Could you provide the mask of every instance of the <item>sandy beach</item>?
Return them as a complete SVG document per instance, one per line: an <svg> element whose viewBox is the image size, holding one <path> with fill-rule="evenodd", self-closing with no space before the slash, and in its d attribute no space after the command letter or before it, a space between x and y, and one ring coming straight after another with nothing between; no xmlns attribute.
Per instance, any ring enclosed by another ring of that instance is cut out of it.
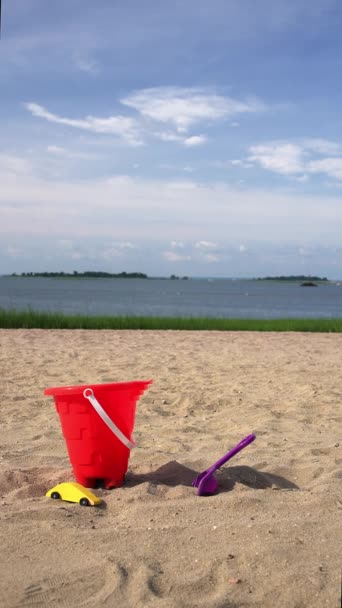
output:
<svg viewBox="0 0 342 608"><path fill-rule="evenodd" d="M1 467L0 472L1 546L0 606L9 607L79 606L185 608L306 608L339 607L341 578L342 452L342 378L341 369L342 335L239 332L0 330ZM48 499L44 493L58 482L74 480L53 399L42 394L46 387L153 379L153 383L137 404L134 438L138 446L132 451L125 485L120 489L95 491L103 500L101 507L94 508ZM190 481L246 435L255 432L256 440L218 472L219 492L212 497L198 497Z"/></svg>

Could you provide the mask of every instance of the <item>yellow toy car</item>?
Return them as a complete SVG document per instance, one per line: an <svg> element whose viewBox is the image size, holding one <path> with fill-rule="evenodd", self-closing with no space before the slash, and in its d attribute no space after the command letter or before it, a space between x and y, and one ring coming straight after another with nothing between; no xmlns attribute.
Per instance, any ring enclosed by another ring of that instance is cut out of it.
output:
<svg viewBox="0 0 342 608"><path fill-rule="evenodd" d="M49 490L46 494L47 497L51 497L53 499L60 499L65 501L70 502L78 503L83 506L93 506L98 505L103 501L95 495L88 489L84 487L80 484L76 482L67 482L65 483L61 483Z"/></svg>

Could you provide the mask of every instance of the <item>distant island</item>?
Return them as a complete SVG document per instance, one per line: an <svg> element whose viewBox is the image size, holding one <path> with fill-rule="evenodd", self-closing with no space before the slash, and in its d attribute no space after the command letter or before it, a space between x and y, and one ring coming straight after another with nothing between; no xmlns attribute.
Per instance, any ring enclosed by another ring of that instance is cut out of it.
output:
<svg viewBox="0 0 342 608"><path fill-rule="evenodd" d="M30 277L59 278L141 278L145 279L149 277L145 274L140 272L135 272L129 273L125 272L117 273L110 273L102 271L89 271L81 272L73 271L73 273L61 272L24 272L20 274L13 273L11 276Z"/></svg>
<svg viewBox="0 0 342 608"><path fill-rule="evenodd" d="M23 277L36 278L40 277L45 278L71 278L75 279L88 278L126 278L151 279L156 278L161 279L165 279L168 277L150 277L146 274L141 272L128 272L112 273L101 271L88 271L82 272L74 271L71 273L59 271L61 272L34 272L12 273L10 277ZM173 274L168 278L172 280L188 280L189 277L185 276L180 277Z"/></svg>
<svg viewBox="0 0 342 608"><path fill-rule="evenodd" d="M157 280L188 280L193 277L185 276L180 276L173 274L169 276L155 276L151 277L144 273L140 272L128 272L124 271L117 273L113 273L102 271L88 271L80 272L76 271L70 272L59 271L57 272L30 272L14 273L4 276L20 278L60 278L65 279L70 278L74 279L111 278L119 279L131 278ZM246 280L254 281L297 282L304 286L316 286L317 283L332 283L329 279L325 277L314 276L310 275L281 275L279 276L251 277ZM198 277L198 279L213 281L214 280L222 280L233 281L246 279L225 278L218 278Z"/></svg>
<svg viewBox="0 0 342 608"><path fill-rule="evenodd" d="M308 283L312 284L314 282L328 282L328 279L326 277L322 277L307 275L284 275L280 276L258 278L255 280L264 281L292 281L297 282Z"/></svg>

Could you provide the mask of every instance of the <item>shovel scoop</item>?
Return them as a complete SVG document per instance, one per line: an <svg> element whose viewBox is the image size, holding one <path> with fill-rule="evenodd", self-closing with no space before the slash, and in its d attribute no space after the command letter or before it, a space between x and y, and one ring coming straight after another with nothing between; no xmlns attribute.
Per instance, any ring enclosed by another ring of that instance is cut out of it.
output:
<svg viewBox="0 0 342 608"><path fill-rule="evenodd" d="M246 437L209 468L198 475L192 482L192 486L197 488L197 496L204 496L214 494L218 487L218 483L214 475L215 471L222 466L240 451L254 441L256 437L253 433Z"/></svg>

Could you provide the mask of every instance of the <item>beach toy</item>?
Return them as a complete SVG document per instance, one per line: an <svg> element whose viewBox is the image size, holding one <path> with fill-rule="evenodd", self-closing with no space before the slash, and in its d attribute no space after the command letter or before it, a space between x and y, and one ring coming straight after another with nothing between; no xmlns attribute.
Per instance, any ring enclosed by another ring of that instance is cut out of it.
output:
<svg viewBox="0 0 342 608"><path fill-rule="evenodd" d="M200 496L214 494L218 487L218 483L214 475L215 471L222 466L240 451L254 441L256 437L253 433L246 437L238 444L228 452L225 455L209 468L198 475L192 482L192 486L197 488L197 495Z"/></svg>
<svg viewBox="0 0 342 608"><path fill-rule="evenodd" d="M130 451L135 446L132 436L135 416L136 402L152 381L134 381L129 382L61 387L54 387L45 389L44 394L53 396L59 417L69 456L76 480L82 485L88 488L93 488L102 485L106 488L118 487L122 485L128 466Z"/></svg>
<svg viewBox="0 0 342 608"><path fill-rule="evenodd" d="M94 494L88 489L84 487L80 484L75 482L64 482L66 483L61 483L49 490L46 494L46 496L55 499L60 499L69 502L78 503L82 506L93 506L101 504L102 500Z"/></svg>

